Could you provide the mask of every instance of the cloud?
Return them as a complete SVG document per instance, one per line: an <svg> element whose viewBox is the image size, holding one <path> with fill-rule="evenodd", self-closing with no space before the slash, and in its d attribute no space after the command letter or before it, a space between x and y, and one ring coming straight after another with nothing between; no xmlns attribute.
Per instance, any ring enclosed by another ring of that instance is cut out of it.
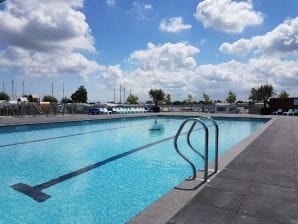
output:
<svg viewBox="0 0 298 224"><path fill-rule="evenodd" d="M188 44L187 42L181 42L174 44L168 42L164 44L160 45L155 45L152 43L147 43L147 49L133 52L130 56L130 61L134 61L138 63L142 69L147 70L153 69L155 68L162 69L166 71L178 71L185 68L190 69L196 66L196 60L192 57L200 51L198 48Z"/></svg>
<svg viewBox="0 0 298 224"><path fill-rule="evenodd" d="M85 79L89 76L87 75L93 74L102 68L97 62L89 60L80 53L76 52L66 54L62 52L57 53L53 54L49 54L44 52L31 52L18 47L9 47L4 51L0 52L0 64L1 70L8 70L12 71L17 75L23 75L39 77L44 76L60 76L66 74L71 74L78 75Z"/></svg>
<svg viewBox="0 0 298 224"><path fill-rule="evenodd" d="M101 67L97 63L86 58L82 52L88 52L95 53L94 41L91 34L91 30L86 21L85 15L78 10L83 6L83 0L68 0L70 1L54 0L49 1L43 0L11 0L6 2L4 9L0 13L0 44L7 47L0 50L0 65L3 69L10 70L20 75L43 76L41 75L52 76L62 75L66 73L73 74L80 74L83 78L94 72Z"/></svg>
<svg viewBox="0 0 298 224"><path fill-rule="evenodd" d="M298 70L297 61L273 56L277 55L297 55L297 18L287 20L266 35L241 40L241 45L231 44L222 45L221 50L227 53L257 51L261 53L260 58L252 58L245 62L240 62L233 60L224 63L200 65L195 57L201 52L199 48L187 42L167 43L153 43L149 42L145 48L137 50L131 53L126 60L130 69L125 70L119 65L101 65L97 62L86 57L86 53L91 54L96 53L91 30L84 15L80 10L83 6L83 0L71 0L67 1L59 0L10 0L5 3L4 8L0 12L0 74L28 75L36 77L51 76L59 76L72 74L81 76L85 80L89 80L86 85L94 86L91 99L98 100L98 89L95 85L100 86L100 91L105 93L101 97L108 99L106 93L113 94L112 90L121 84L127 88L131 88L133 92L143 100L148 100L148 92L150 88L161 88L166 92L171 94L173 99L183 100L187 93L191 93L196 99L200 99L203 92L207 92L212 98L224 99L229 89L234 90L242 99L246 99L249 93L250 88L267 81L273 84L276 88L285 89L292 94L297 94L298 76ZM152 11L153 5L137 2L146 13Z"/></svg>
<svg viewBox="0 0 298 224"><path fill-rule="evenodd" d="M298 94L296 87L298 84L298 69L297 62L293 60L284 60L274 57L265 57L249 59L246 63L233 60L227 62L216 64L204 64L198 65L194 57L201 51L198 48L186 42L179 42L177 43L170 43L158 44L148 43L147 48L133 52L130 56L128 61L135 65L134 69L127 71L123 71L120 66L114 66L106 67L104 81L108 83L110 89L116 88L120 84L127 88L131 88L136 95L142 100L148 99L148 91L152 88L160 88L171 95L173 99L184 100L189 92L194 95L195 99L200 100L203 92L208 93L214 99L224 100L229 90L235 91L239 99L247 99L251 88L267 82L272 84L276 90L285 89L292 94Z"/></svg>
<svg viewBox="0 0 298 224"><path fill-rule="evenodd" d="M82 6L81 5L81 1L75 1L73 0L66 3L62 1L44 1L30 0L26 1L16 0L12 0L7 2L3 11L0 11L0 42L30 50L39 51L59 51L67 49L77 49L91 51L95 51L93 40L90 29L86 21L85 15L75 8Z"/></svg>
<svg viewBox="0 0 298 224"><path fill-rule="evenodd" d="M141 1L133 1L132 4L132 12L136 14L138 19L146 19L148 18L150 14L153 9L153 5L151 4L147 4Z"/></svg>
<svg viewBox="0 0 298 224"><path fill-rule="evenodd" d="M255 26L263 24L263 14L260 12L254 11L253 6L251 0L243 1L239 2L231 0L204 0L197 5L196 12L194 15L197 20L203 23L205 28L212 28L216 30L228 33L239 33L243 32L246 27L251 26Z"/></svg>
<svg viewBox="0 0 298 224"><path fill-rule="evenodd" d="M223 99L229 89L231 89L240 95L241 99L247 99L249 94L250 88L260 85L262 83L272 83L275 89L286 89L297 95L296 87L298 84L298 67L296 61L287 60L283 60L273 57L262 57L260 58L252 58L246 63L241 63L234 60L225 63L215 64L199 65L196 70L196 75L192 76L191 79L190 85L197 89L197 95L203 90L211 93L215 97L223 96L220 98Z"/></svg>
<svg viewBox="0 0 298 224"><path fill-rule="evenodd" d="M202 38L200 41L201 46L202 45L206 43L207 42L207 38Z"/></svg>
<svg viewBox="0 0 298 224"><path fill-rule="evenodd" d="M191 29L192 26L189 24L184 24L183 22L183 18L181 17L175 17L168 19L169 20L163 19L161 20L159 28L161 31L168 32L180 32L184 30L188 30Z"/></svg>
<svg viewBox="0 0 298 224"><path fill-rule="evenodd" d="M98 76L99 79L106 83L109 89L117 88L121 83L124 87L133 89L133 93L138 95L142 99L147 99L150 88L161 88L173 95L171 96L179 97L179 94L187 92L187 82L189 76L194 73L197 65L194 56L199 53L200 50L196 47L191 45L186 42L181 42L177 43L170 43L158 44L148 43L147 48L133 52L129 57L128 63L134 65L134 69L127 71L123 71L119 65L105 67L103 71Z"/></svg>
<svg viewBox="0 0 298 224"><path fill-rule="evenodd" d="M112 7L116 5L116 0L106 0L106 4Z"/></svg>
<svg viewBox="0 0 298 224"><path fill-rule="evenodd" d="M241 39L233 43L224 43L220 46L219 50L225 53L240 55L246 54L254 50L261 53L265 55L276 55L280 56L297 55L298 53L298 17L286 20L271 31L261 36L255 36L250 39Z"/></svg>
<svg viewBox="0 0 298 224"><path fill-rule="evenodd" d="M112 89L116 87L121 84L121 80L123 80L125 76L125 75L123 71L120 66L120 65L110 65L102 68L100 73L99 74L99 78L102 80L106 87L107 87L110 89Z"/></svg>

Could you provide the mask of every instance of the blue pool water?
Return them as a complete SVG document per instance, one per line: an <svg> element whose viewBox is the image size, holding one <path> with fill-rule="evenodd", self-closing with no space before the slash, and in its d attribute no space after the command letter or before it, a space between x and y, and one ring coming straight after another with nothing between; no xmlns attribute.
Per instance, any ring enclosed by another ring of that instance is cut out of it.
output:
<svg viewBox="0 0 298 224"><path fill-rule="evenodd" d="M65 124L23 126L0 129L0 223L39 223L122 223L127 221L191 175L191 170L188 164L177 155L173 147L173 138L179 126L185 118L177 117L147 117L134 119L122 119L103 121L77 122ZM219 147L220 154L226 151L256 130L267 121L260 119L249 120L216 118L220 128ZM15 190L10 186L22 183L33 187L78 170L83 172L41 190L52 197L40 203L24 194ZM202 161L185 146L185 137L182 136L179 145L196 164L198 169L202 166ZM193 133L191 138L194 146L203 150L203 130L198 130ZM210 160L213 160L214 150L214 129L210 127ZM91 170L81 170L87 167Z"/></svg>

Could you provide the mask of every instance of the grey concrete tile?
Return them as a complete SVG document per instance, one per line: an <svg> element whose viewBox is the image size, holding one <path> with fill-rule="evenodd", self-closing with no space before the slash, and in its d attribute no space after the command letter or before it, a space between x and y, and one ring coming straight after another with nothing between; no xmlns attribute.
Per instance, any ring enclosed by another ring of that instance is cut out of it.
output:
<svg viewBox="0 0 298 224"><path fill-rule="evenodd" d="M267 152L271 150L273 145L268 144L268 143L269 142L265 143L254 142L252 143L248 146L250 149L255 151L256 149L259 152Z"/></svg>
<svg viewBox="0 0 298 224"><path fill-rule="evenodd" d="M280 175L292 177L296 175L295 169L287 168L259 168L261 169L257 172L260 173L266 173Z"/></svg>
<svg viewBox="0 0 298 224"><path fill-rule="evenodd" d="M283 200L293 202L298 202L297 199L296 191L295 189L277 186L264 184L258 183L253 183L250 188L247 194L252 194L256 196L265 197L272 198L270 199Z"/></svg>
<svg viewBox="0 0 298 224"><path fill-rule="evenodd" d="M220 189L229 191L240 194L244 194L247 192L250 182L246 180L239 180L230 178L222 177L215 177L211 182L207 184L207 186L214 187Z"/></svg>
<svg viewBox="0 0 298 224"><path fill-rule="evenodd" d="M235 160L233 161L227 165L227 168L235 170L251 172L255 172L257 169L259 165L259 163L252 163L241 160Z"/></svg>
<svg viewBox="0 0 298 224"><path fill-rule="evenodd" d="M264 157L267 159L280 161L287 162L294 162L295 155L294 153L288 154L276 153L272 153L268 152L268 154Z"/></svg>
<svg viewBox="0 0 298 224"><path fill-rule="evenodd" d="M232 224L280 224L277 222L271 221L257 218L241 214L237 214L235 218L232 222Z"/></svg>
<svg viewBox="0 0 298 224"><path fill-rule="evenodd" d="M274 160L266 158L262 161L262 165L260 165L264 167L267 166L270 168L281 168L285 167L287 168L291 168L295 169L296 167L296 165L293 157L293 161L286 161Z"/></svg>
<svg viewBox="0 0 298 224"><path fill-rule="evenodd" d="M231 169L227 168L224 169L218 173L218 176L221 177L227 177L236 179L245 180L251 180L253 177L253 173L251 172L236 170Z"/></svg>
<svg viewBox="0 0 298 224"><path fill-rule="evenodd" d="M246 215L248 215L263 219L268 220L284 223L298 223L298 204L293 202L288 202L283 200L273 199L269 197L263 196L259 196L251 194L245 198L239 211L240 212Z"/></svg>
<svg viewBox="0 0 298 224"><path fill-rule="evenodd" d="M232 221L233 217L235 213L229 212L221 209L196 203L189 203L183 208L168 222L166 223L171 224L230 224Z"/></svg>
<svg viewBox="0 0 298 224"><path fill-rule="evenodd" d="M192 200L192 202L195 202L203 204L212 206L226 210L236 212L240 206L241 203L244 198L245 195L219 189L206 186L203 190L197 194Z"/></svg>
<svg viewBox="0 0 298 224"><path fill-rule="evenodd" d="M237 161L241 161L251 163L257 164L261 163L262 160L264 156L263 157L260 153L250 152L248 153L241 153L236 159ZM264 154L265 156L265 153Z"/></svg>
<svg viewBox="0 0 298 224"><path fill-rule="evenodd" d="M254 180L256 182L264 183L266 184L279 186L283 187L296 188L297 186L297 181L295 176L287 176L279 175L272 173L265 173L264 170L258 173L257 174Z"/></svg>

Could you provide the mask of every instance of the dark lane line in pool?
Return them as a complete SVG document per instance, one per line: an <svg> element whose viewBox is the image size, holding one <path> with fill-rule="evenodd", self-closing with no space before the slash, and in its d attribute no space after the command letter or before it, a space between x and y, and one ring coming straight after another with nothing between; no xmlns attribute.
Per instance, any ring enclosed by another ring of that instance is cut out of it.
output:
<svg viewBox="0 0 298 224"><path fill-rule="evenodd" d="M28 196L38 202L43 202L50 198L51 196L41 191L52 186L60 183L77 176L104 165L113 161L124 157L136 152L143 150L147 148L158 144L172 139L175 137L171 136L142 146L136 148L116 155L108 158L104 160L98 162L87 166L77 170L58 177L50 180L44 183L38 185L32 186L22 183L18 183L11 186L11 188ZM204 128L196 128L198 129L194 129L195 132ZM186 135L187 132L183 132L182 135ZM214 126L212 125L207 125L207 127ZM218 124L225 123L223 122L219 122Z"/></svg>
<svg viewBox="0 0 298 224"><path fill-rule="evenodd" d="M14 190L18 191L27 195L33 199L39 202L42 202L46 200L52 196L45 194L41 191L43 190L57 184L65 181L71 178L75 177L91 170L97 168L113 161L119 159L136 152L142 150L143 150L149 147L169 140L173 138L175 136L170 136L172 137L165 138L155 142L150 143L122 153L108 158L99 162L89 165L80 169L61 176L57 178L53 179L49 181L32 187L32 186L22 183L15 184L11 186Z"/></svg>
<svg viewBox="0 0 298 224"><path fill-rule="evenodd" d="M64 135L55 137L46 138L33 140L29 141L19 142L7 144L0 145L0 148L5 147L13 146L18 145L34 143L39 142L64 138L76 136L82 135L95 133L108 131L120 129L132 127L143 126L153 124L151 123L144 123L140 124L127 126L119 127L104 129L103 129L92 131L85 132L72 134L68 135ZM167 122L165 121L158 121L158 123Z"/></svg>

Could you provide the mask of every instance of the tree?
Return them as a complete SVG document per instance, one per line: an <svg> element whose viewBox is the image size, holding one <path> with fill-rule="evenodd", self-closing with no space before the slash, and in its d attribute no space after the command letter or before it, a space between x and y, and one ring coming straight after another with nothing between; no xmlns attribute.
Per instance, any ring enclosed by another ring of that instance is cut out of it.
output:
<svg viewBox="0 0 298 224"><path fill-rule="evenodd" d="M37 103L38 101L38 99L36 98L32 98L34 97L30 94L31 95L26 96L28 95L23 95L23 97L26 97L29 102Z"/></svg>
<svg viewBox="0 0 298 224"><path fill-rule="evenodd" d="M280 98L284 98L284 99L289 97L289 94L284 90L282 91L281 92L278 97Z"/></svg>
<svg viewBox="0 0 298 224"><path fill-rule="evenodd" d="M227 102L231 104L236 102L237 100L236 94L230 90L226 99Z"/></svg>
<svg viewBox="0 0 298 224"><path fill-rule="evenodd" d="M134 95L130 94L127 98L127 102L130 104L137 104L138 102L138 97Z"/></svg>
<svg viewBox="0 0 298 224"><path fill-rule="evenodd" d="M88 93L85 87L84 86L80 86L71 96L72 101L75 103L86 103L87 101L87 95Z"/></svg>
<svg viewBox="0 0 298 224"><path fill-rule="evenodd" d="M186 105L188 106L192 106L193 104L193 98L191 94L188 94L187 96Z"/></svg>
<svg viewBox="0 0 298 224"><path fill-rule="evenodd" d="M2 100L9 101L10 99L9 95L8 94L4 92L0 92L0 100Z"/></svg>
<svg viewBox="0 0 298 224"><path fill-rule="evenodd" d="M170 94L167 94L165 97L165 101L164 99L165 103L165 104L170 105L172 104L171 98Z"/></svg>
<svg viewBox="0 0 298 224"><path fill-rule="evenodd" d="M70 98L66 97L65 97L61 99L61 103L65 103L63 104L68 103L72 103L72 100Z"/></svg>
<svg viewBox="0 0 298 224"><path fill-rule="evenodd" d="M203 101L206 106L207 106L208 110L209 111L211 104L212 106L212 101L208 94L203 93Z"/></svg>
<svg viewBox="0 0 298 224"><path fill-rule="evenodd" d="M57 103L58 101L56 98L50 95L45 95L43 98L43 102Z"/></svg>
<svg viewBox="0 0 298 224"><path fill-rule="evenodd" d="M165 97L165 93L160 89L151 89L149 92L149 94L152 99L154 103L155 107L157 107L159 103L162 103L160 102L164 101Z"/></svg>
<svg viewBox="0 0 298 224"><path fill-rule="evenodd" d="M212 101L208 94L203 93L203 100L204 104L210 106L212 103Z"/></svg>
<svg viewBox="0 0 298 224"><path fill-rule="evenodd" d="M173 101L173 105L181 105L184 104L180 101Z"/></svg>
<svg viewBox="0 0 298 224"><path fill-rule="evenodd" d="M268 84L264 84L266 85L261 85L260 87L256 88L252 88L251 91L251 96L250 94L249 99L255 102L263 102L264 104L264 109L266 109L267 103L270 98L274 95L275 95L275 93L272 85Z"/></svg>

